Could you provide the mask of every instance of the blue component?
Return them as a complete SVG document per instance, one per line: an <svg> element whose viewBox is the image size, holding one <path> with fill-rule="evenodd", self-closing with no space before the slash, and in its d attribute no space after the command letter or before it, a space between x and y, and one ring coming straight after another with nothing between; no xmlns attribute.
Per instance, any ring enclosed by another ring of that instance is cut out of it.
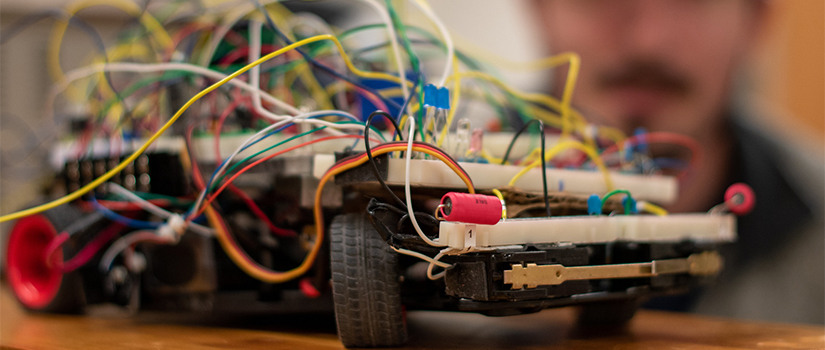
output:
<svg viewBox="0 0 825 350"><path fill-rule="evenodd" d="M449 91L446 87L442 87L437 90L436 105L437 108L444 109L450 109L450 98Z"/></svg>
<svg viewBox="0 0 825 350"><path fill-rule="evenodd" d="M631 197L625 197L622 201L623 206L627 209L626 210L625 214L636 214L638 213L636 200Z"/></svg>
<svg viewBox="0 0 825 350"><path fill-rule="evenodd" d="M438 107L438 89L434 84L429 84L424 87L424 105L427 107Z"/></svg>
<svg viewBox="0 0 825 350"><path fill-rule="evenodd" d="M595 194L593 194L587 199L588 213L590 215L599 215L601 214L602 206L602 202L599 196Z"/></svg>
<svg viewBox="0 0 825 350"><path fill-rule="evenodd" d="M635 148L635 151L643 154L648 152L648 144L646 136L647 132L645 128L639 127L634 130L634 135L639 140Z"/></svg>

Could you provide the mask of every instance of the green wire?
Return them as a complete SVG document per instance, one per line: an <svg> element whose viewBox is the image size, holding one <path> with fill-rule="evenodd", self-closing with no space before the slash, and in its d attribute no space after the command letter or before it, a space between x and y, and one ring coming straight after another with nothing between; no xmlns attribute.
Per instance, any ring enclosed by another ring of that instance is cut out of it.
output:
<svg viewBox="0 0 825 350"><path fill-rule="evenodd" d="M422 126L424 119L423 88L424 88L422 78L423 74L420 68L420 62L417 56L412 49L412 45L406 33L406 27L401 21L392 3L392 0L385 0L393 25L396 29L410 60L411 66L416 76L418 91L418 101L419 105L418 114L419 123L417 123L418 128L417 128L422 141L426 140L424 134ZM405 74L405 72L400 73Z"/></svg>
<svg viewBox="0 0 825 350"><path fill-rule="evenodd" d="M609 192L602 198L600 212L603 211L603 207L605 202L612 196L616 194L625 194L628 200L625 200L624 207L624 215L631 213L631 204L632 196L628 190L616 189Z"/></svg>

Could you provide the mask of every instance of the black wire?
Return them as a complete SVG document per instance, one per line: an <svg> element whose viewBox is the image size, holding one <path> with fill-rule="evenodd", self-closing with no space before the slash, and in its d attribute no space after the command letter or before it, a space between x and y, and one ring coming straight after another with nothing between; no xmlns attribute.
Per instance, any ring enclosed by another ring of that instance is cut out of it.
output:
<svg viewBox="0 0 825 350"><path fill-rule="evenodd" d="M549 202L547 182L546 166L545 153L545 139L546 137L544 129L544 123L539 120L539 125L541 141L541 153L540 151L541 163L542 180L543 188L543 194L546 211L547 216L550 217L551 215L551 211Z"/></svg>
<svg viewBox="0 0 825 350"><path fill-rule="evenodd" d="M537 122L538 124L540 132L541 164L543 191L545 207L547 216L551 216L551 213L548 194L546 168L545 152L546 136L544 130L544 124L542 121L535 119L531 119L519 129L511 140L504 155L501 162L501 166L505 164L519 135L523 133L529 126Z"/></svg>
<svg viewBox="0 0 825 350"><path fill-rule="evenodd" d="M506 160L507 161L517 139L530 125L537 122L540 123L540 121L536 119L531 119L520 128L515 134L511 140L508 146L500 164L502 165L506 164ZM543 125L540 125L540 129L544 130L543 129Z"/></svg>
<svg viewBox="0 0 825 350"><path fill-rule="evenodd" d="M371 121L377 116L383 116L391 122L402 142L403 140L398 124L392 116L386 112L380 110L376 110L370 114L365 123L364 138L365 148L366 154L371 165L371 169L375 177L384 188L403 208L407 209L405 202L399 198L389 186L385 182L381 176L371 152L369 137Z"/></svg>

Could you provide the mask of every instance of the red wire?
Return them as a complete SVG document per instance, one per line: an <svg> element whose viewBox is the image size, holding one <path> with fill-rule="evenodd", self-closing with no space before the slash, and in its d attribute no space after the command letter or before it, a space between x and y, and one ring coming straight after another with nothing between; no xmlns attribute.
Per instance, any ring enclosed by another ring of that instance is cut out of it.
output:
<svg viewBox="0 0 825 350"><path fill-rule="evenodd" d="M264 222L272 233L281 237L295 237L298 235L294 231L277 227L255 202L255 201L244 192L232 184L229 188L231 192L241 199L254 215ZM230 105L224 110L219 119L215 129L214 146L216 159L222 159L220 148L220 137L224 121L241 102L241 99L234 99Z"/></svg>
<svg viewBox="0 0 825 350"><path fill-rule="evenodd" d="M134 203L128 202L113 201L103 200L98 200L98 203L110 210L117 211L126 211L141 210L144 208L139 205ZM171 205L170 201L163 199L153 199L147 201L159 207L167 207ZM89 204L85 202L83 203Z"/></svg>
<svg viewBox="0 0 825 350"><path fill-rule="evenodd" d="M376 95L368 92L360 87L353 85L353 86L361 95L372 103L377 108L383 111L388 111L390 110L384 102Z"/></svg>
<svg viewBox="0 0 825 350"><path fill-rule="evenodd" d="M667 132L653 132L649 133L636 135L627 138L624 142L626 144L635 145L641 142L656 143L664 143L680 145L690 150L691 156L689 163L691 168L695 168L699 164L702 157L702 152L700 144L692 138L684 135ZM604 160L604 156L614 152L618 151L619 144L614 144L606 148L601 154L601 156Z"/></svg>
<svg viewBox="0 0 825 350"><path fill-rule="evenodd" d="M249 46L243 46L235 49L231 51L225 55L219 60L218 65L224 68L233 62L244 57L248 57L250 50ZM281 47L269 44L265 44L261 46L261 54L267 54L273 52L281 48Z"/></svg>
<svg viewBox="0 0 825 350"><path fill-rule="evenodd" d="M216 157L216 161L221 159L220 148L220 137L222 130L223 125L225 121L228 117L241 103L240 99L236 98L227 106L219 117L218 121L215 128L214 135L214 148Z"/></svg>
<svg viewBox="0 0 825 350"><path fill-rule="evenodd" d="M60 261L55 254L65 243L70 237L69 233L62 232L53 238L50 242L45 251L45 260L49 266L58 267L62 273L67 273L75 270L84 265L95 256L96 253L110 240L117 235L124 226L119 223L112 223L103 231L98 234L92 241L88 243L70 259L66 261Z"/></svg>
<svg viewBox="0 0 825 350"><path fill-rule="evenodd" d="M276 226L254 201L244 192L233 185L228 186L228 188L231 192L240 198L250 210L253 214L265 223L271 232L281 237L297 237L297 233L291 230L280 228Z"/></svg>
<svg viewBox="0 0 825 350"><path fill-rule="evenodd" d="M69 238L69 234L66 232L61 232L51 240L48 245L45 251L43 256L44 260L48 266L53 266L62 267L62 261L59 260L55 254L55 253Z"/></svg>
<svg viewBox="0 0 825 350"><path fill-rule="evenodd" d="M62 263L61 269L63 273L71 272L84 265L93 258L100 249L120 232L124 226L119 223L113 223L96 236L92 241L85 245L83 249L76 254L69 260Z"/></svg>
<svg viewBox="0 0 825 350"><path fill-rule="evenodd" d="M171 58L171 56L174 52L174 51L180 44L184 39L196 31L207 27L200 23L193 22L184 27L176 33L173 39L173 44L171 50L168 54L167 58Z"/></svg>
<svg viewBox="0 0 825 350"><path fill-rule="evenodd" d="M294 150L300 148L313 144L324 141L347 138L363 138L363 135L338 135L334 136L329 136L313 140L297 145L285 149L266 156L257 160L238 171L231 177L223 182L223 185L211 195L207 199L201 206L201 207L197 212L190 215L189 219L196 217L201 215L207 206L213 202L217 196L239 176L247 171L263 162L275 157Z"/></svg>

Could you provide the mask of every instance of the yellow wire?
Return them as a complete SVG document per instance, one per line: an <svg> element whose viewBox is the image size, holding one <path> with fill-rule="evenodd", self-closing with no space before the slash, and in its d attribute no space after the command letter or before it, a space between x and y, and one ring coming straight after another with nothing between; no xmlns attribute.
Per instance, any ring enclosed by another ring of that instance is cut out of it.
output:
<svg viewBox="0 0 825 350"><path fill-rule="evenodd" d="M537 62L538 67L545 68L553 67L567 62L569 63L567 75L561 101L562 127L562 137L569 135L572 127L572 120L573 116L571 113L572 96L580 69L581 60L578 54L570 52L566 52L546 58Z"/></svg>
<svg viewBox="0 0 825 350"><path fill-rule="evenodd" d="M39 213L70 202L89 192L123 170L127 165L136 159L158 138L193 104L205 95L244 73L253 67L261 64L286 52L311 43L324 40L330 40L334 42L346 64L355 74L364 77L372 77L377 79L398 78L387 74L361 71L353 65L337 38L331 35L323 34L299 41L266 55L255 61L250 63L201 91L189 100L154 134L138 149L114 168L83 187L65 196L32 208L0 216L0 223Z"/></svg>
<svg viewBox="0 0 825 350"><path fill-rule="evenodd" d="M477 71L456 72L447 80L467 78L474 78L488 81L510 94L523 100L548 107L548 108L562 111L562 115L560 116L541 108L531 105L527 106L530 113L535 117L545 122L554 127L562 129L569 128L570 132L575 131L584 136L590 146L595 148L595 141L589 136L587 136L585 130L588 124L583 116L577 111L571 107L566 112L570 115L566 120L564 117L564 108L565 102L559 101L552 96L536 93L526 93L514 89L499 79L487 73ZM617 143L622 141L627 137L619 130L611 127L599 126L597 129L599 134ZM574 82L567 82L568 87L565 90L569 99L570 95L567 91L574 86ZM555 56L548 59L553 59ZM563 134L562 137L567 136Z"/></svg>
<svg viewBox="0 0 825 350"><path fill-rule="evenodd" d="M583 151L596 165L599 170L603 173L606 185L609 191L614 187L608 171L602 160L594 149L578 141L572 140L567 140L558 143L545 152L545 162L550 160L563 150L568 149L577 149ZM516 181L531 169L540 165L541 163L538 159L525 167L520 171L509 181L508 186L513 187Z"/></svg>
<svg viewBox="0 0 825 350"><path fill-rule="evenodd" d="M505 200L502 194L499 190L494 188L495 189L492 189L493 194L499 199L502 205L502 213L501 218L506 220L507 216L507 212Z"/></svg>
<svg viewBox="0 0 825 350"><path fill-rule="evenodd" d="M463 78L475 78L489 81L503 90L526 101L544 105L552 109L562 110L562 103L551 96L537 93L527 93L516 90L490 74L478 71L466 71L453 74L456 76ZM572 114L579 119L581 116L577 114Z"/></svg>
<svg viewBox="0 0 825 350"><path fill-rule="evenodd" d="M147 30L152 33L154 38L162 47L169 48L173 45L172 39L159 22L147 12L142 11L136 3L126 0L81 0L72 3L65 9L69 16L72 16L79 11L85 8L96 6L106 6L118 8L128 14L138 18ZM64 76L60 64L59 54L63 38L67 29L69 24L68 20L58 20L53 29L49 44L48 54L49 72L56 81L62 80Z"/></svg>
<svg viewBox="0 0 825 350"><path fill-rule="evenodd" d="M668 215L668 211L661 207L655 204L645 201L641 201L638 203L642 204L642 210L653 214L659 216L664 216Z"/></svg>
<svg viewBox="0 0 825 350"><path fill-rule="evenodd" d="M480 156L484 159L493 164L500 164L502 160L501 158L497 158L491 155L486 149L482 149L480 153Z"/></svg>

